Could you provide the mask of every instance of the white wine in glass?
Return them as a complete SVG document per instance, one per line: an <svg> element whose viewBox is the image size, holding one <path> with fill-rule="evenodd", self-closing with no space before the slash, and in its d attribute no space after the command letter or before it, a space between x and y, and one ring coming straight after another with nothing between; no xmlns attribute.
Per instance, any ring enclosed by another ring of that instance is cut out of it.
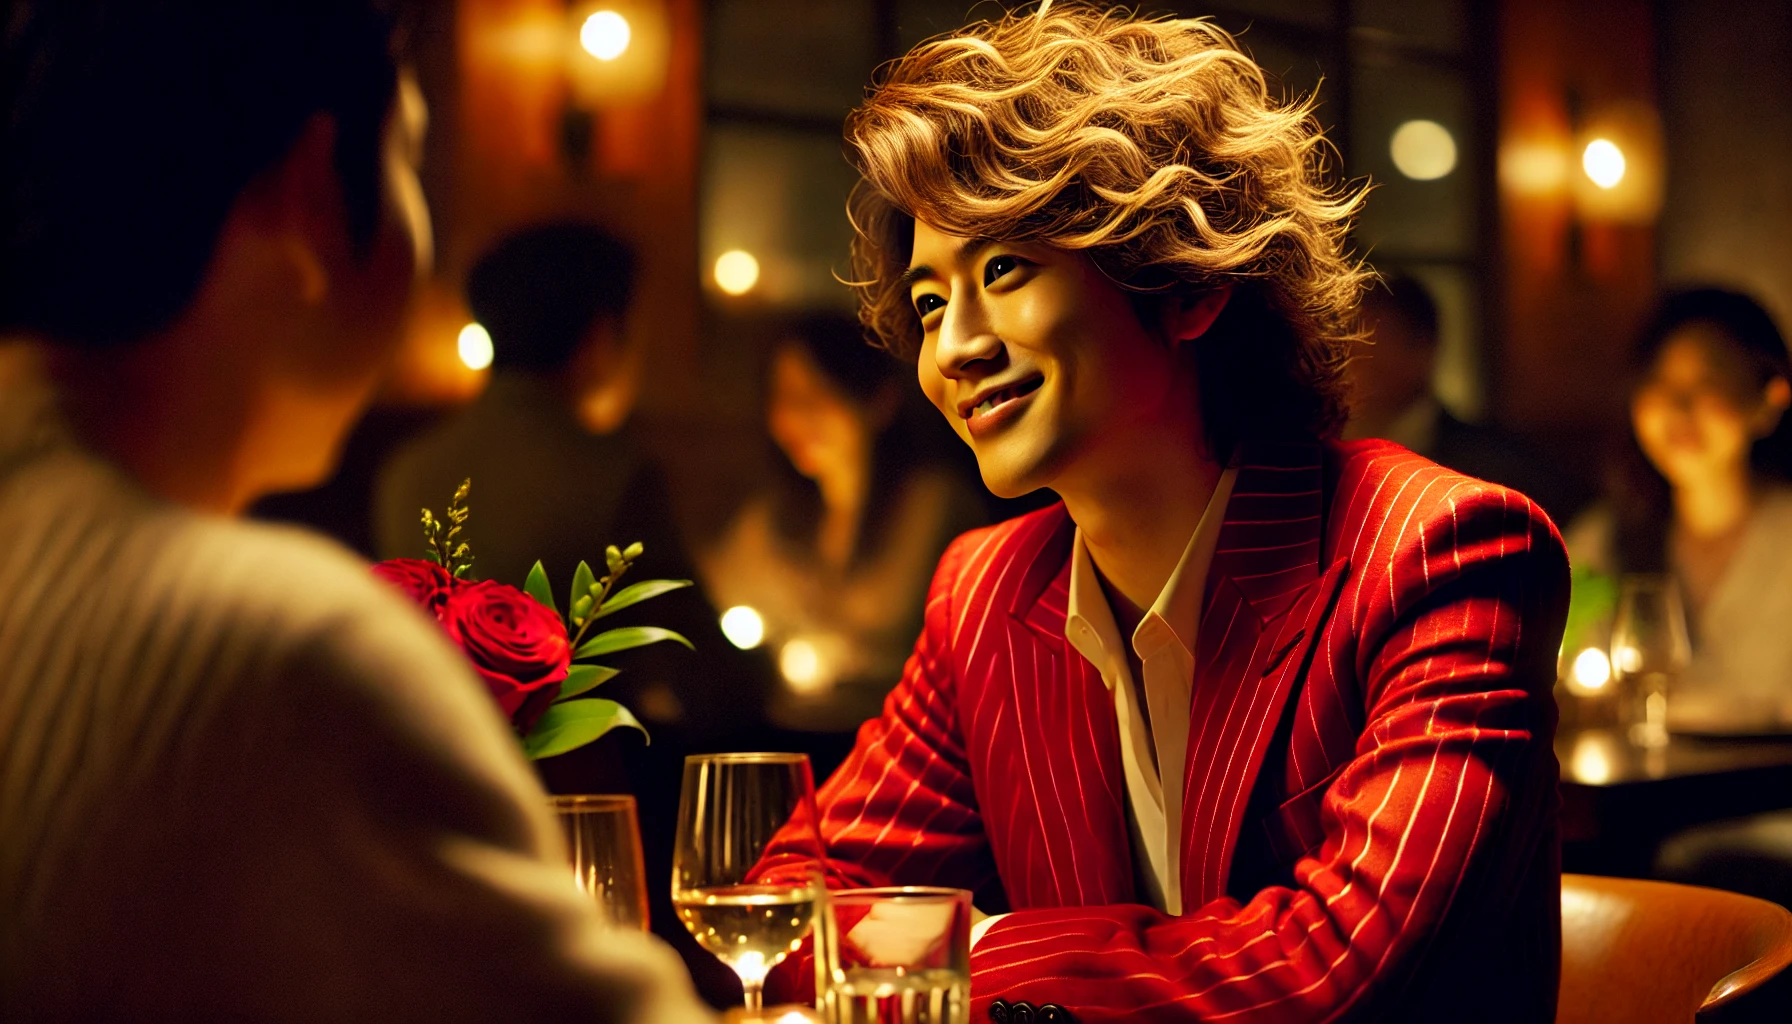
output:
<svg viewBox="0 0 1792 1024"><path fill-rule="evenodd" d="M824 900L812 772L806 754L745 753L692 756L686 759L673 869L673 902L679 917L700 945L734 970L742 981L747 1012L761 1011L763 983L770 970L797 949L814 924L818 904ZM779 832L783 850L798 850L796 858L781 857L775 883L760 880L767 848Z"/></svg>

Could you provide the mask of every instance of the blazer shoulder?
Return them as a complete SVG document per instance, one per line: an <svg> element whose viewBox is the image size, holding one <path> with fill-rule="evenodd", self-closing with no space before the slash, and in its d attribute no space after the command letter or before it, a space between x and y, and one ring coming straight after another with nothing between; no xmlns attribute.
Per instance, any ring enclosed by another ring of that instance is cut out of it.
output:
<svg viewBox="0 0 1792 1024"><path fill-rule="evenodd" d="M1559 539L1559 533L1543 508L1521 491L1454 470L1388 440L1368 439L1356 441L1329 441L1323 445L1326 482L1334 515L1368 515L1378 509L1425 518L1435 514L1479 513L1483 510L1496 510L1506 517L1521 518L1528 527L1542 528Z"/></svg>
<svg viewBox="0 0 1792 1024"><path fill-rule="evenodd" d="M1326 517L1326 557L1349 556L1354 565L1373 574L1395 571L1394 566L1423 567L1417 575L1424 580L1448 577L1470 564L1532 564L1532 572L1558 562L1565 581L1567 554L1559 531L1542 508L1519 491L1457 472L1389 441L1328 442L1325 447L1328 505Z"/></svg>

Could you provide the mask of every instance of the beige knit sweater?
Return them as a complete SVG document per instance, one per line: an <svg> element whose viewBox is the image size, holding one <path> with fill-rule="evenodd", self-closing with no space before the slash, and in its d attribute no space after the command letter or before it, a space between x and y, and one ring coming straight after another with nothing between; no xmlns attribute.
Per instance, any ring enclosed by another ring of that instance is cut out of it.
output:
<svg viewBox="0 0 1792 1024"><path fill-rule="evenodd" d="M343 550L307 534L197 515L154 501L107 464L71 443L45 390L29 372L0 380L0 1019L681 1021L705 1018L675 957L647 937L605 931L573 887L542 792L486 695L436 629Z"/></svg>

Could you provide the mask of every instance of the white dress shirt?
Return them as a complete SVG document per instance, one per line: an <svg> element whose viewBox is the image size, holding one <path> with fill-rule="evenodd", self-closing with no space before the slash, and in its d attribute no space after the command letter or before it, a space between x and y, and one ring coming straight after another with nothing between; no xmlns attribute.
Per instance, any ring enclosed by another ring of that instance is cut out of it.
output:
<svg viewBox="0 0 1792 1024"><path fill-rule="evenodd" d="M1118 627L1079 527L1072 550L1066 635L1073 647L1096 668L1114 697L1127 797L1127 814L1142 902L1174 916L1182 913L1179 843L1197 632L1206 580L1237 472L1233 467L1221 474L1201 519L1165 586L1132 633L1132 648L1143 667L1143 682L1134 679ZM980 921L973 929L972 945L1001 915Z"/></svg>

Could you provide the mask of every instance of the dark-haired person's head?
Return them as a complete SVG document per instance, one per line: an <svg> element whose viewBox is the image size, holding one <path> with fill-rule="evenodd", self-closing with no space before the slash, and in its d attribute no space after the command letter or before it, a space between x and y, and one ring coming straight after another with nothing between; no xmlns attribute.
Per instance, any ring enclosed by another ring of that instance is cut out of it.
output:
<svg viewBox="0 0 1792 1024"><path fill-rule="evenodd" d="M637 256L631 245L597 225L569 221L534 226L506 237L481 256L468 275L465 292L471 313L493 338L493 368L557 377L587 429L604 434L621 426L632 411L639 390L642 351L630 342L625 320L633 298Z"/></svg>
<svg viewBox="0 0 1792 1024"><path fill-rule="evenodd" d="M374 0L11 0L0 48L0 332L44 341L77 428L156 490L189 503L234 509L268 490L312 484L331 468L341 437L364 405L397 343L415 273L428 252L428 226L415 169L423 117L420 94L401 88L392 15ZM155 406L157 427L111 424L101 410Z"/></svg>
<svg viewBox="0 0 1792 1024"><path fill-rule="evenodd" d="M556 373L567 366L596 329L620 327L631 303L635 273L635 255L630 245L597 226L567 221L531 228L505 238L482 256L469 273L466 288L468 304L475 318L490 332L494 343L494 367Z"/></svg>
<svg viewBox="0 0 1792 1024"><path fill-rule="evenodd" d="M1748 296L1714 287L1673 292L1662 300L1633 350L1632 425L1637 444L1652 466L1674 488L1701 486L1745 466L1773 476L1786 476L1792 441L1784 413L1792 399L1792 356L1770 314Z"/></svg>
<svg viewBox="0 0 1792 1024"><path fill-rule="evenodd" d="M767 382L767 422L769 433L799 474L813 481L851 474L868 475L880 437L892 423L900 407L907 368L884 351L870 347L858 322L846 314L815 313L798 318L786 327L772 349Z"/></svg>

